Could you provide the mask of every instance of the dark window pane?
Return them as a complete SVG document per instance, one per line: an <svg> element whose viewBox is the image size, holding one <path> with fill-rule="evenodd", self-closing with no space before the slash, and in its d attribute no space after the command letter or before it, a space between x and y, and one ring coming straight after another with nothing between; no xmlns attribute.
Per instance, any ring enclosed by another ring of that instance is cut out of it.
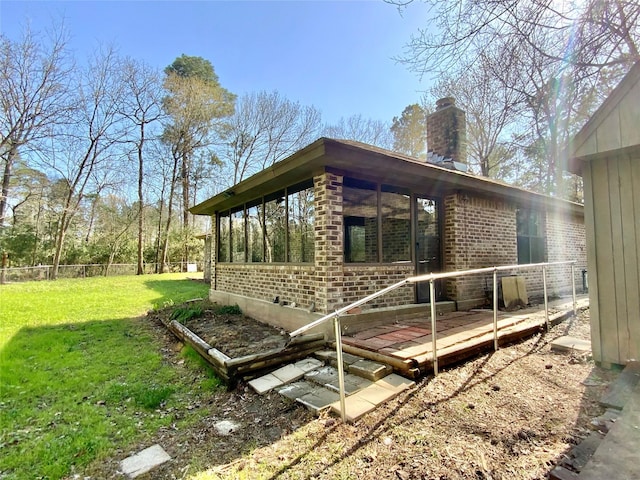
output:
<svg viewBox="0 0 640 480"><path fill-rule="evenodd" d="M297 263L314 261L314 203L313 188L306 188L288 195L289 221L289 261Z"/></svg>
<svg viewBox="0 0 640 480"><path fill-rule="evenodd" d="M232 261L241 263L245 262L245 233L244 210L240 210L231 214L231 220L232 253Z"/></svg>
<svg viewBox="0 0 640 480"><path fill-rule="evenodd" d="M541 212L534 211L527 209L520 209L516 211L517 233L517 242L518 264L537 263L541 263L545 261L546 252L544 232L543 217Z"/></svg>
<svg viewBox="0 0 640 480"><path fill-rule="evenodd" d="M517 244L518 264L525 264L532 263L530 260L530 246L529 237L521 236L517 236Z"/></svg>
<svg viewBox="0 0 640 480"><path fill-rule="evenodd" d="M344 240L345 262L359 262L374 263L378 261L377 191L366 188L360 188L345 186L354 181L345 181L343 189L343 208L345 236Z"/></svg>
<svg viewBox="0 0 640 480"><path fill-rule="evenodd" d="M531 237L530 239L531 263L541 263L545 261L545 243L544 238L540 237Z"/></svg>
<svg viewBox="0 0 640 480"><path fill-rule="evenodd" d="M279 192L277 195L271 195L272 199L267 198L265 202L265 225L266 233L265 238L266 262L286 262L285 238L286 228L286 213L284 197L284 192Z"/></svg>
<svg viewBox="0 0 640 480"><path fill-rule="evenodd" d="M382 244L383 262L411 262L411 244L410 197L403 194L387 192L381 192L382 234Z"/></svg>
<svg viewBox="0 0 640 480"><path fill-rule="evenodd" d="M229 262L230 260L229 250L230 234L230 221L229 212L224 212L226 213L220 214L219 224L218 245L218 257L217 261L222 262Z"/></svg>
<svg viewBox="0 0 640 480"><path fill-rule="evenodd" d="M262 205L257 205L247 209L248 247L248 262L264 262L264 245L263 224Z"/></svg>

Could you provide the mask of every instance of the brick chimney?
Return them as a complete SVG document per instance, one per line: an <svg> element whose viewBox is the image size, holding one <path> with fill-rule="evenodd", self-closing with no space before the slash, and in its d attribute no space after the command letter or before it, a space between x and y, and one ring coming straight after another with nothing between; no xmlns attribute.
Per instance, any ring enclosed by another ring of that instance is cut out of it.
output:
<svg viewBox="0 0 640 480"><path fill-rule="evenodd" d="M455 99L452 97L446 97L436 101L436 111L427 116L427 142L429 151L441 156L450 158L458 162L466 164L467 160L466 129L466 119L465 112L455 106Z"/></svg>

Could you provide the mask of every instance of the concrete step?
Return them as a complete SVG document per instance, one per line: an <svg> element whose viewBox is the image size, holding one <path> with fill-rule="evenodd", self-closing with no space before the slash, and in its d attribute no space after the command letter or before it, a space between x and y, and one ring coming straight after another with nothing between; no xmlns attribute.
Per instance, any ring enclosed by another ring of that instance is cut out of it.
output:
<svg viewBox="0 0 640 480"><path fill-rule="evenodd" d="M335 352L323 351L316 354L316 358L308 358L295 363L286 365L268 374L250 381L249 385L260 395L273 391L301 404L317 414L329 408L340 416L339 379ZM392 373L392 367L344 353L343 364L345 372L344 383L346 397L345 408L345 418L349 421L355 421L378 406L393 398L403 391L414 386L414 382Z"/></svg>
<svg viewBox="0 0 640 480"><path fill-rule="evenodd" d="M393 368L389 365L377 362L344 352L343 359L344 369L353 374L365 378L374 382L393 372ZM314 356L319 359L337 368L337 353L333 350L324 350L315 352Z"/></svg>
<svg viewBox="0 0 640 480"><path fill-rule="evenodd" d="M396 374L390 374L384 378L373 383L367 387L349 396L345 400L345 418L350 422L354 422L380 405L394 398L404 391L414 387L416 383ZM332 410L339 415L341 414L340 402L339 400L330 405Z"/></svg>

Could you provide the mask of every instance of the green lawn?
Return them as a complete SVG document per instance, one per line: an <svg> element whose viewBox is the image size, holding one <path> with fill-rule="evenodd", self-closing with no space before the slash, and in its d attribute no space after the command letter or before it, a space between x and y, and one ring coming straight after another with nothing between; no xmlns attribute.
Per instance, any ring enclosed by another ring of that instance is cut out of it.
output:
<svg viewBox="0 0 640 480"><path fill-rule="evenodd" d="M0 479L60 478L93 461L111 455L118 446L122 448L151 436L161 427L177 421L168 412L171 406L192 394L193 386L181 381L175 369L163 362L157 338L142 316L147 310L207 295L208 285L190 280L183 274L95 278L0 285Z"/></svg>

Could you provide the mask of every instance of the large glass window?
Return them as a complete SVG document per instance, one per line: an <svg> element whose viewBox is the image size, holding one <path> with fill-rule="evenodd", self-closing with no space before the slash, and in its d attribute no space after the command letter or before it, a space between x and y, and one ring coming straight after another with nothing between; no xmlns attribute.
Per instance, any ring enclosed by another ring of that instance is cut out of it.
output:
<svg viewBox="0 0 640 480"><path fill-rule="evenodd" d="M264 262L264 225L262 209L262 205L261 201L258 205L248 206L247 211L247 237L248 241L247 250L247 262Z"/></svg>
<svg viewBox="0 0 640 480"><path fill-rule="evenodd" d="M306 187L294 192L288 195L288 201L289 253L289 262L313 262L314 258L314 203L313 187L312 184L310 186L306 185L300 187Z"/></svg>
<svg viewBox="0 0 640 480"><path fill-rule="evenodd" d="M232 262L245 262L245 227L244 208L231 213L231 227L232 249Z"/></svg>
<svg viewBox="0 0 640 480"><path fill-rule="evenodd" d="M373 263L378 262L378 207L376 184L345 178L343 188L344 243L345 262L356 262Z"/></svg>
<svg viewBox="0 0 640 480"><path fill-rule="evenodd" d="M230 216L229 212L225 212L220 214L219 223L218 248L218 256L217 261L222 262L230 262L230 254L229 250L230 242Z"/></svg>
<svg viewBox="0 0 640 480"><path fill-rule="evenodd" d="M218 262L247 262L251 263L264 262L284 262L313 263L315 253L314 224L315 218L313 181L309 180L271 194L225 212L219 213L218 230Z"/></svg>
<svg viewBox="0 0 640 480"><path fill-rule="evenodd" d="M395 192L393 188L383 186L382 189L380 202L382 222L381 221L382 241L382 261L388 263L407 262L411 262L411 215L410 196L406 193Z"/></svg>
<svg viewBox="0 0 640 480"><path fill-rule="evenodd" d="M280 191L265 198L264 214L265 216L265 251L266 253L265 262L286 262L286 234L287 214L284 191Z"/></svg>
<svg viewBox="0 0 640 480"><path fill-rule="evenodd" d="M543 218L542 213L528 209L518 209L516 213L517 229L517 252L519 264L540 263L545 262L545 243Z"/></svg>

